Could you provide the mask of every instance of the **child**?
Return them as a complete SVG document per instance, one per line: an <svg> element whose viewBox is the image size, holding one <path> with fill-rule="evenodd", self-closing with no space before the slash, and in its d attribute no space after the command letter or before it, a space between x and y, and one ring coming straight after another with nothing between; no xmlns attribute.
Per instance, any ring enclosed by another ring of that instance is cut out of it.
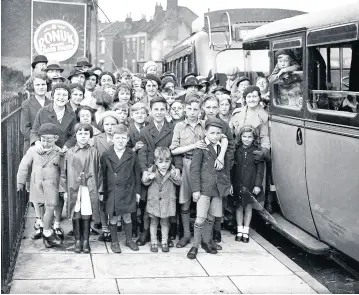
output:
<svg viewBox="0 0 359 295"><path fill-rule="evenodd" d="M59 189L61 154L61 149L55 145L61 131L52 123L45 123L39 128L37 132L40 137L40 143L42 147L43 153L39 154L35 146L31 146L27 151L20 163L17 175L17 189L22 190L24 189L29 170L31 170L30 190L30 202L34 202L35 206L45 205L46 210L43 219L43 230L41 230L44 244L47 248L60 245L62 241L54 232L51 227L54 215L55 208L58 204L59 198Z"/></svg>
<svg viewBox="0 0 359 295"><path fill-rule="evenodd" d="M157 73L157 66L155 62L153 61L149 61L145 63L143 69L145 74L151 74L156 75Z"/></svg>
<svg viewBox="0 0 359 295"><path fill-rule="evenodd" d="M148 173L148 168L154 165L154 152L157 147L168 147L171 145L173 133L173 127L165 120L165 116L168 111L167 108L168 107L167 102L164 98L156 97L150 101L151 115L153 116L153 120L145 127L140 130L140 138L143 143L143 147L138 152L138 156L141 169L141 172L145 174ZM149 229L145 227L136 243L140 246L144 245L149 235ZM174 162L178 176L182 167L182 159L178 157L174 157ZM148 223L148 217L146 211L143 217L143 223L146 227Z"/></svg>
<svg viewBox="0 0 359 295"><path fill-rule="evenodd" d="M172 122L173 126L174 126L178 123L184 120L184 101L178 99L174 99L176 100L170 105L170 109L169 114L170 114L170 118L166 119L170 122Z"/></svg>
<svg viewBox="0 0 359 295"><path fill-rule="evenodd" d="M114 102L118 102L122 103L131 104L133 99L132 96L132 92L133 94L132 88L130 84L120 83L117 87L114 97Z"/></svg>
<svg viewBox="0 0 359 295"><path fill-rule="evenodd" d="M277 61L277 63L273 71L269 77L268 79L270 84L281 82L286 82L290 77L289 72L293 72L299 70L300 66L295 60L293 53L290 49L286 49L288 50L278 50L275 54L275 58ZM290 81L289 83L286 84L290 84Z"/></svg>
<svg viewBox="0 0 359 295"><path fill-rule="evenodd" d="M222 218L222 198L230 194L231 190L230 175L230 163L226 152L222 170L215 170L215 162L221 150L222 127L223 121L217 118L211 118L206 121L205 128L205 143L208 149L195 149L190 167L190 181L193 194L193 199L197 204L197 213L194 228L194 244L186 256L190 259L195 259L198 252L199 245L203 234L202 248L208 253L217 254L217 247L212 241L212 236L213 224L215 217Z"/></svg>
<svg viewBox="0 0 359 295"><path fill-rule="evenodd" d="M218 98L219 100L219 110L218 117L222 120L226 122L228 124L231 118L232 102L229 95L227 94L223 94Z"/></svg>
<svg viewBox="0 0 359 295"><path fill-rule="evenodd" d="M132 232L131 213L135 212L136 208L136 202L140 202L141 178L140 169L136 153L132 149L126 146L129 140L129 130L125 125L121 124L113 127L112 131L113 135L113 141L114 145L102 155L102 166L104 178L104 195L106 203L106 212L110 217L111 248L114 253L121 253L121 250L117 234L117 222L119 218L123 218L126 237L126 241L125 245L133 251L137 251L140 249L132 239Z"/></svg>
<svg viewBox="0 0 359 295"><path fill-rule="evenodd" d="M99 124L100 128L105 132L93 137L93 145L98 151L101 156L113 146L113 134L112 129L113 131L114 126L120 124L121 119L117 113L113 111L105 111L100 119ZM103 200L99 200L99 207L100 211L99 213L102 226L102 233L98 240L101 241L105 241L110 242L111 240L110 236L110 232L108 228L108 216L105 212L105 203Z"/></svg>
<svg viewBox="0 0 359 295"><path fill-rule="evenodd" d="M151 252L158 252L157 239L157 228L160 219L162 242L162 252L169 252L168 240L169 228L169 217L176 215L176 189L175 185L179 186L181 183L181 178L176 172L174 166L170 169L171 165L171 151L166 147L157 147L154 153L155 159L155 165L148 169L149 174L143 174L142 181L146 186L149 186L148 191L147 204L146 211L148 212L151 222L150 226L151 244Z"/></svg>
<svg viewBox="0 0 359 295"><path fill-rule="evenodd" d="M130 140L128 146L133 149L133 151L137 153L143 146L144 144L140 139L140 133L141 129L147 125L146 119L148 115L148 112L145 104L138 102L131 107L131 118L132 120L129 125L129 132ZM141 213L142 218L145 212L146 188L141 184L141 199L139 205ZM136 239L138 235L137 216L137 211L131 215L132 223L132 230L133 228L132 237ZM143 231L144 224L142 222L141 227L141 231ZM148 228L149 224L145 227Z"/></svg>
<svg viewBox="0 0 359 295"><path fill-rule="evenodd" d="M119 103L115 103L112 107L111 110L117 113L119 117L120 121L119 124L123 124L127 126L128 126L129 107L130 106L126 103L122 102L117 102Z"/></svg>
<svg viewBox="0 0 359 295"><path fill-rule="evenodd" d="M261 187L264 175L264 162L256 162L252 154L253 151L258 150L256 143L258 137L253 126L245 125L240 130L238 137L239 146L235 153L235 164L232 171L232 179L234 194L234 204L236 207L237 233L234 241L242 241L248 244L249 240L249 227L252 216L252 205L254 201L251 196L252 192L255 195L258 201L264 201L258 198L263 198L263 195Z"/></svg>
<svg viewBox="0 0 359 295"><path fill-rule="evenodd" d="M167 88L163 88L161 92L162 95L166 100L167 101L169 108L175 100L174 90L171 89L171 88L165 87Z"/></svg>
<svg viewBox="0 0 359 295"><path fill-rule="evenodd" d="M86 123L91 125L93 129L93 136L95 136L102 133L98 124L96 123L95 118L95 110L88 106L84 105L82 105L75 111L77 122L82 123ZM93 142L93 138L91 138L89 143Z"/></svg>
<svg viewBox="0 0 359 295"><path fill-rule="evenodd" d="M116 90L116 86L114 85L106 85L102 86L102 89L111 96L112 100L113 101L114 101Z"/></svg>
<svg viewBox="0 0 359 295"><path fill-rule="evenodd" d="M91 253L89 242L91 216L95 220L99 220L98 198L99 200L98 192L102 190L102 171L100 168L100 156L96 148L89 145L89 141L93 134L92 125L84 123L77 123L74 128L77 142L76 145L68 150L65 156L65 161L61 176L60 191L67 192L68 198L68 216L72 219L73 229L75 237L75 253ZM81 245L81 235L83 239L83 245Z"/></svg>
<svg viewBox="0 0 359 295"><path fill-rule="evenodd" d="M243 93L246 88L251 85L250 79L246 77L241 77L238 79L237 86L237 90L235 93L231 93L233 103L233 107L239 111L245 105L245 101L243 98Z"/></svg>

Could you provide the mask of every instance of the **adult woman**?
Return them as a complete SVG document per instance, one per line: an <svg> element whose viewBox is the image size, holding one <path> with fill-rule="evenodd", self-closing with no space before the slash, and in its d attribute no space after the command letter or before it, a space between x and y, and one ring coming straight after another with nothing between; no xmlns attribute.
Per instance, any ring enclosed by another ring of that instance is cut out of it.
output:
<svg viewBox="0 0 359 295"><path fill-rule="evenodd" d="M99 84L100 86L111 85L115 85L116 83L116 79L114 75L110 72L104 71L99 76Z"/></svg>
<svg viewBox="0 0 359 295"><path fill-rule="evenodd" d="M149 104L152 99L156 97L157 97L159 91L159 87L161 84L161 82L158 76L152 74L148 74L143 82L142 87L143 87L145 91L145 96L139 101L143 103L145 103L149 108Z"/></svg>
<svg viewBox="0 0 359 295"><path fill-rule="evenodd" d="M239 71L239 67L235 66L231 68L226 72L227 77L226 86L225 88L232 93L238 92L237 91L237 84L239 79L238 75Z"/></svg>
<svg viewBox="0 0 359 295"><path fill-rule="evenodd" d="M198 90L204 94L207 94L209 90L210 83L209 82L206 77L201 76L197 76L197 80L200 82L198 83L203 87Z"/></svg>
<svg viewBox="0 0 359 295"><path fill-rule="evenodd" d="M85 83L86 78L90 76L89 75L88 72L85 72L81 70L76 69L72 69L74 70L71 70L70 75L68 77L68 81L69 79L70 83L80 83L82 85L86 84Z"/></svg>
<svg viewBox="0 0 359 295"><path fill-rule="evenodd" d="M105 111L109 110L109 108L112 103L113 102L111 97L106 91L99 89L95 90L92 94L93 100L88 106L96 110L95 115L95 120L97 124L100 120L101 116Z"/></svg>
<svg viewBox="0 0 359 295"><path fill-rule="evenodd" d="M256 79L256 86L259 87L259 88L261 92L261 96L262 102L261 100L261 105L265 108L267 107L270 101L269 83L267 78L263 76L258 76Z"/></svg>
<svg viewBox="0 0 359 295"><path fill-rule="evenodd" d="M243 99L246 100L246 104L241 112L234 115L230 121L230 126L235 135L238 135L240 129L246 124L248 124L254 127L259 135L259 141L261 151L256 151L254 157L256 161L263 161L269 159L270 155L270 143L269 134L268 113L260 106L261 94L259 87L255 86L248 86L243 93Z"/></svg>
<svg viewBox="0 0 359 295"><path fill-rule="evenodd" d="M80 105L84 98L85 88L79 83L73 83L69 85L71 92L71 94L70 99L68 103L69 105L72 109L75 112Z"/></svg>

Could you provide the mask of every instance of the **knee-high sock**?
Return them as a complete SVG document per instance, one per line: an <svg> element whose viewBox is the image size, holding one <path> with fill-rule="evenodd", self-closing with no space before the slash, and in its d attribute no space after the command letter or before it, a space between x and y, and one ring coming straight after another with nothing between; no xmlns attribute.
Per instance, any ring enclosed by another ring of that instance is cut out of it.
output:
<svg viewBox="0 0 359 295"><path fill-rule="evenodd" d="M212 239L213 223L213 221L209 221L207 218L204 224L203 231L203 242L208 243L209 243L210 239Z"/></svg>
<svg viewBox="0 0 359 295"><path fill-rule="evenodd" d="M183 227L183 236L186 237L190 238L191 237L190 228L190 210L184 211L181 210L181 214Z"/></svg>
<svg viewBox="0 0 359 295"><path fill-rule="evenodd" d="M199 248L199 246L201 242L202 237L203 229L204 224L199 224L195 222L194 227L194 237L193 246Z"/></svg>
<svg viewBox="0 0 359 295"><path fill-rule="evenodd" d="M220 232L221 228L222 217L216 217L215 219L214 226L214 230L218 232L219 230Z"/></svg>

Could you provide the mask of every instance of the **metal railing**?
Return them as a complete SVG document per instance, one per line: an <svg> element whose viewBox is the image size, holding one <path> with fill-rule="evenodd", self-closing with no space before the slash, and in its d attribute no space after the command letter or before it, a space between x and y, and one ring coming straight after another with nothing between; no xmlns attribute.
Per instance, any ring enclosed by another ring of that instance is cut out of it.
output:
<svg viewBox="0 0 359 295"><path fill-rule="evenodd" d="M27 96L20 93L1 102L1 194L1 285L1 293L9 293L9 283L11 282L14 269L23 231L25 226L25 220L28 200L26 192L17 192L16 181L17 170L23 154L23 137L20 131L20 114L22 102Z"/></svg>

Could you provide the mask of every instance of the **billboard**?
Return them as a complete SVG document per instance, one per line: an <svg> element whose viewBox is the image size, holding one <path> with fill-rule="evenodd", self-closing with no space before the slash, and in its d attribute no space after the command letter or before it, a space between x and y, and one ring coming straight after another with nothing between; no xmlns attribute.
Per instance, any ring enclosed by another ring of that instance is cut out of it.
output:
<svg viewBox="0 0 359 295"><path fill-rule="evenodd" d="M32 3L31 45L31 58L39 54L44 55L50 60L57 60L63 65L72 65L76 63L76 59L86 55L86 4L82 3L64 2L59 2L40 0L33 0Z"/></svg>

